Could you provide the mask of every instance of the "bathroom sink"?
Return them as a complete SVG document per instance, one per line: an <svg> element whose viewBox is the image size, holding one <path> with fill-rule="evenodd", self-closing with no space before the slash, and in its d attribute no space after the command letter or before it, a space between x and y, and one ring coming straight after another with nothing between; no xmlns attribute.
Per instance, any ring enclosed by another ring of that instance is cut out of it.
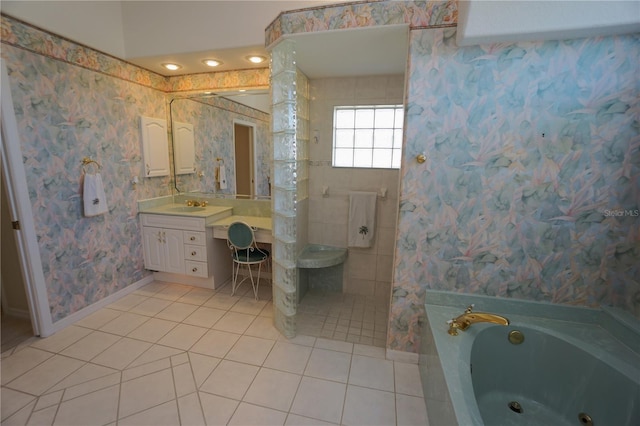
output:
<svg viewBox="0 0 640 426"><path fill-rule="evenodd" d="M203 207L185 206L176 206L178 207L173 207L167 208L167 211L174 212L198 212L203 211L207 208Z"/></svg>
<svg viewBox="0 0 640 426"><path fill-rule="evenodd" d="M345 248L314 244L310 244L305 246L298 258L297 265L300 268L319 268L328 267L340 264L344 262L347 256L347 249Z"/></svg>

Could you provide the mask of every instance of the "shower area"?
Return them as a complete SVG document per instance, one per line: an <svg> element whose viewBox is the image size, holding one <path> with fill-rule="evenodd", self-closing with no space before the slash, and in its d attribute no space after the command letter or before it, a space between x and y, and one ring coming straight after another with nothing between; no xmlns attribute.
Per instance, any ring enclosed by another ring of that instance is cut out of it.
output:
<svg viewBox="0 0 640 426"><path fill-rule="evenodd" d="M386 343L398 206L399 169L332 167L333 111L336 106L403 105L406 55L400 47L400 64L395 68L372 74L350 74L344 71L326 71L315 68L307 58L308 52L322 57L321 46L346 45L326 38L336 37L336 33L288 38L273 47L271 69L273 149L273 219L274 231L273 254L273 297L276 326L285 336L304 335L384 347ZM348 247L349 194L354 191L376 192L374 239L368 248ZM371 46L371 37L379 37L406 46L407 28L393 28L393 37L389 28L376 28L376 34L362 30L341 31L343 37L366 40L366 45ZM321 259L333 258L325 264Z"/></svg>

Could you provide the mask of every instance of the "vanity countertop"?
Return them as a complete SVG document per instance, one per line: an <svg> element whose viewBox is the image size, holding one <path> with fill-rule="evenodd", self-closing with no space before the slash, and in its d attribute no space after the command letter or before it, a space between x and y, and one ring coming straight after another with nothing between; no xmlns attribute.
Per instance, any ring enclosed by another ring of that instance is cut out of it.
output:
<svg viewBox="0 0 640 426"><path fill-rule="evenodd" d="M188 206L185 204L170 203L142 209L138 213L170 215L175 216L183 216L203 218L208 218L215 215L218 218L231 215L233 208L224 206L209 205L205 207L198 207Z"/></svg>
<svg viewBox="0 0 640 426"><path fill-rule="evenodd" d="M218 227L227 227L233 223L239 221L244 222L253 227L260 229L271 231L272 229L272 217L249 216L235 215L230 215L214 222L207 226Z"/></svg>

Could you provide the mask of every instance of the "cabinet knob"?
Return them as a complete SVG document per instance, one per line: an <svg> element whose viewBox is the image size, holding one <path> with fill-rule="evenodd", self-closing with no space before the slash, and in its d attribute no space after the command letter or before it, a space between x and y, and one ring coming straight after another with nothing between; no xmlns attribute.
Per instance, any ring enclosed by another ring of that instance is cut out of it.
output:
<svg viewBox="0 0 640 426"><path fill-rule="evenodd" d="M196 251L192 251L191 254L192 256L196 256L197 252Z"/></svg>
<svg viewBox="0 0 640 426"><path fill-rule="evenodd" d="M192 272L197 272L198 268L196 267L195 266L192 270Z"/></svg>
<svg viewBox="0 0 640 426"><path fill-rule="evenodd" d="M190 239L192 241L193 241L197 238L195 236L191 236Z"/></svg>

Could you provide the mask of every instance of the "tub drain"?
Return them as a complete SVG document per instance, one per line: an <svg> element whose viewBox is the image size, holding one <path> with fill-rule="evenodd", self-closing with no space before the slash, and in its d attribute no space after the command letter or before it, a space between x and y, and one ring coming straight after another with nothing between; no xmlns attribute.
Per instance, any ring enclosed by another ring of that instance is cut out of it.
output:
<svg viewBox="0 0 640 426"><path fill-rule="evenodd" d="M521 404L516 401L512 401L508 403L509 410L510 409L514 412L518 413L519 414L523 412L523 408L522 408Z"/></svg>
<svg viewBox="0 0 640 426"><path fill-rule="evenodd" d="M581 425L586 426L593 426L594 424L592 419L588 414L584 413L579 413L578 416L579 421Z"/></svg>

